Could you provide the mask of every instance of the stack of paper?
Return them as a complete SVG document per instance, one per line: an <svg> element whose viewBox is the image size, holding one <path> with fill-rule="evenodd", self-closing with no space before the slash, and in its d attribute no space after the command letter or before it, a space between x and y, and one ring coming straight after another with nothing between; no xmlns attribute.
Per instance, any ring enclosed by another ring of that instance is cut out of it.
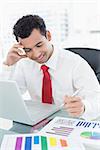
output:
<svg viewBox="0 0 100 150"><path fill-rule="evenodd" d="M47 135L59 135L65 137L69 137L74 140L76 138L80 140L80 141L86 145L93 147L97 148L95 149L100 149L100 122L98 121L88 121L76 119L67 118L59 117L55 117L52 121L41 130L41 133Z"/></svg>

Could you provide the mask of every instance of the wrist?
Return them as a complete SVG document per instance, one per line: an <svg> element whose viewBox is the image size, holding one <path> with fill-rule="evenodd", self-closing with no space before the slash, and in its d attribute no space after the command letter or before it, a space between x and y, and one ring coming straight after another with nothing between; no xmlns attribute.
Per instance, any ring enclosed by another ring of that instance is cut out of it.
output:
<svg viewBox="0 0 100 150"><path fill-rule="evenodd" d="M3 64L9 66L7 62L5 61L4 60Z"/></svg>
<svg viewBox="0 0 100 150"><path fill-rule="evenodd" d="M4 61L3 64L7 66L11 66L10 65L7 61Z"/></svg>
<svg viewBox="0 0 100 150"><path fill-rule="evenodd" d="M15 63L12 63L6 60L7 61L3 61L3 64L7 66L11 66Z"/></svg>

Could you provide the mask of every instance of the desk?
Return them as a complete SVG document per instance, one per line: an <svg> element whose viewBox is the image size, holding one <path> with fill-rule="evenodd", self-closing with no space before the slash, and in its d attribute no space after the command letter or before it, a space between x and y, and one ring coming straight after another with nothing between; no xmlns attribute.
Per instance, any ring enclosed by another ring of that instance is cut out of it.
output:
<svg viewBox="0 0 100 150"><path fill-rule="evenodd" d="M13 127L9 130L11 131L19 133L33 133L34 131L32 127L32 126L27 125L19 123L14 122L13 125ZM52 115L47 119L50 120L57 116L64 117L66 117L66 112L63 110L61 110L57 112ZM39 130L41 129L40 127Z"/></svg>
<svg viewBox="0 0 100 150"><path fill-rule="evenodd" d="M2 139L5 134L9 134L22 133L33 133L34 131L32 127L33 126L30 126L23 124L15 122L14 121L13 126L9 131L3 130L0 129L0 146L1 144ZM56 116L65 117L69 117L65 114L67 113L63 110L61 110L57 112L49 117L48 119L52 119ZM96 148L94 149L95 148L85 146L86 150L98 150Z"/></svg>

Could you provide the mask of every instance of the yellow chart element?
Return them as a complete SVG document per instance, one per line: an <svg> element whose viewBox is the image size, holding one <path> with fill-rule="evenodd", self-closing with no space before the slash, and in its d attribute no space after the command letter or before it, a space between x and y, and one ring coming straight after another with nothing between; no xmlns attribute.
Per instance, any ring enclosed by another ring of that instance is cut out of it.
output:
<svg viewBox="0 0 100 150"><path fill-rule="evenodd" d="M57 142L56 138L52 137L49 138L50 144L51 147L57 146Z"/></svg>

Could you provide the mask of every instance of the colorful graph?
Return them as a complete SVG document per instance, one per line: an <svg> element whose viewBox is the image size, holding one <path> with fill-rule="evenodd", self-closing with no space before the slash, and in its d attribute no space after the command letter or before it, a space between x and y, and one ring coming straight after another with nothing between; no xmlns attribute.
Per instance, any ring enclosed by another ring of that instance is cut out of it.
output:
<svg viewBox="0 0 100 150"><path fill-rule="evenodd" d="M82 137L87 139L100 140L100 132L83 132L79 135Z"/></svg>
<svg viewBox="0 0 100 150"><path fill-rule="evenodd" d="M70 147L68 141L65 139L60 138L58 139L57 137L47 136L49 137L45 136L35 135L36 136L31 135L23 136L8 135L10 136L6 136L3 141L2 145L1 150L8 150L6 149L13 150L34 150L32 149L37 150L53 150L51 149L55 150L53 149L65 150L65 149L67 150L67 148L69 149Z"/></svg>
<svg viewBox="0 0 100 150"><path fill-rule="evenodd" d="M93 122L85 121L80 121L82 120L78 121L76 124L76 127L91 128L94 128L99 129L100 127L100 122L95 122L91 121Z"/></svg>
<svg viewBox="0 0 100 150"><path fill-rule="evenodd" d="M68 137L74 129L75 128L67 127L60 126L58 127L54 127L50 130L52 131L48 131L45 133L51 134L64 136Z"/></svg>

